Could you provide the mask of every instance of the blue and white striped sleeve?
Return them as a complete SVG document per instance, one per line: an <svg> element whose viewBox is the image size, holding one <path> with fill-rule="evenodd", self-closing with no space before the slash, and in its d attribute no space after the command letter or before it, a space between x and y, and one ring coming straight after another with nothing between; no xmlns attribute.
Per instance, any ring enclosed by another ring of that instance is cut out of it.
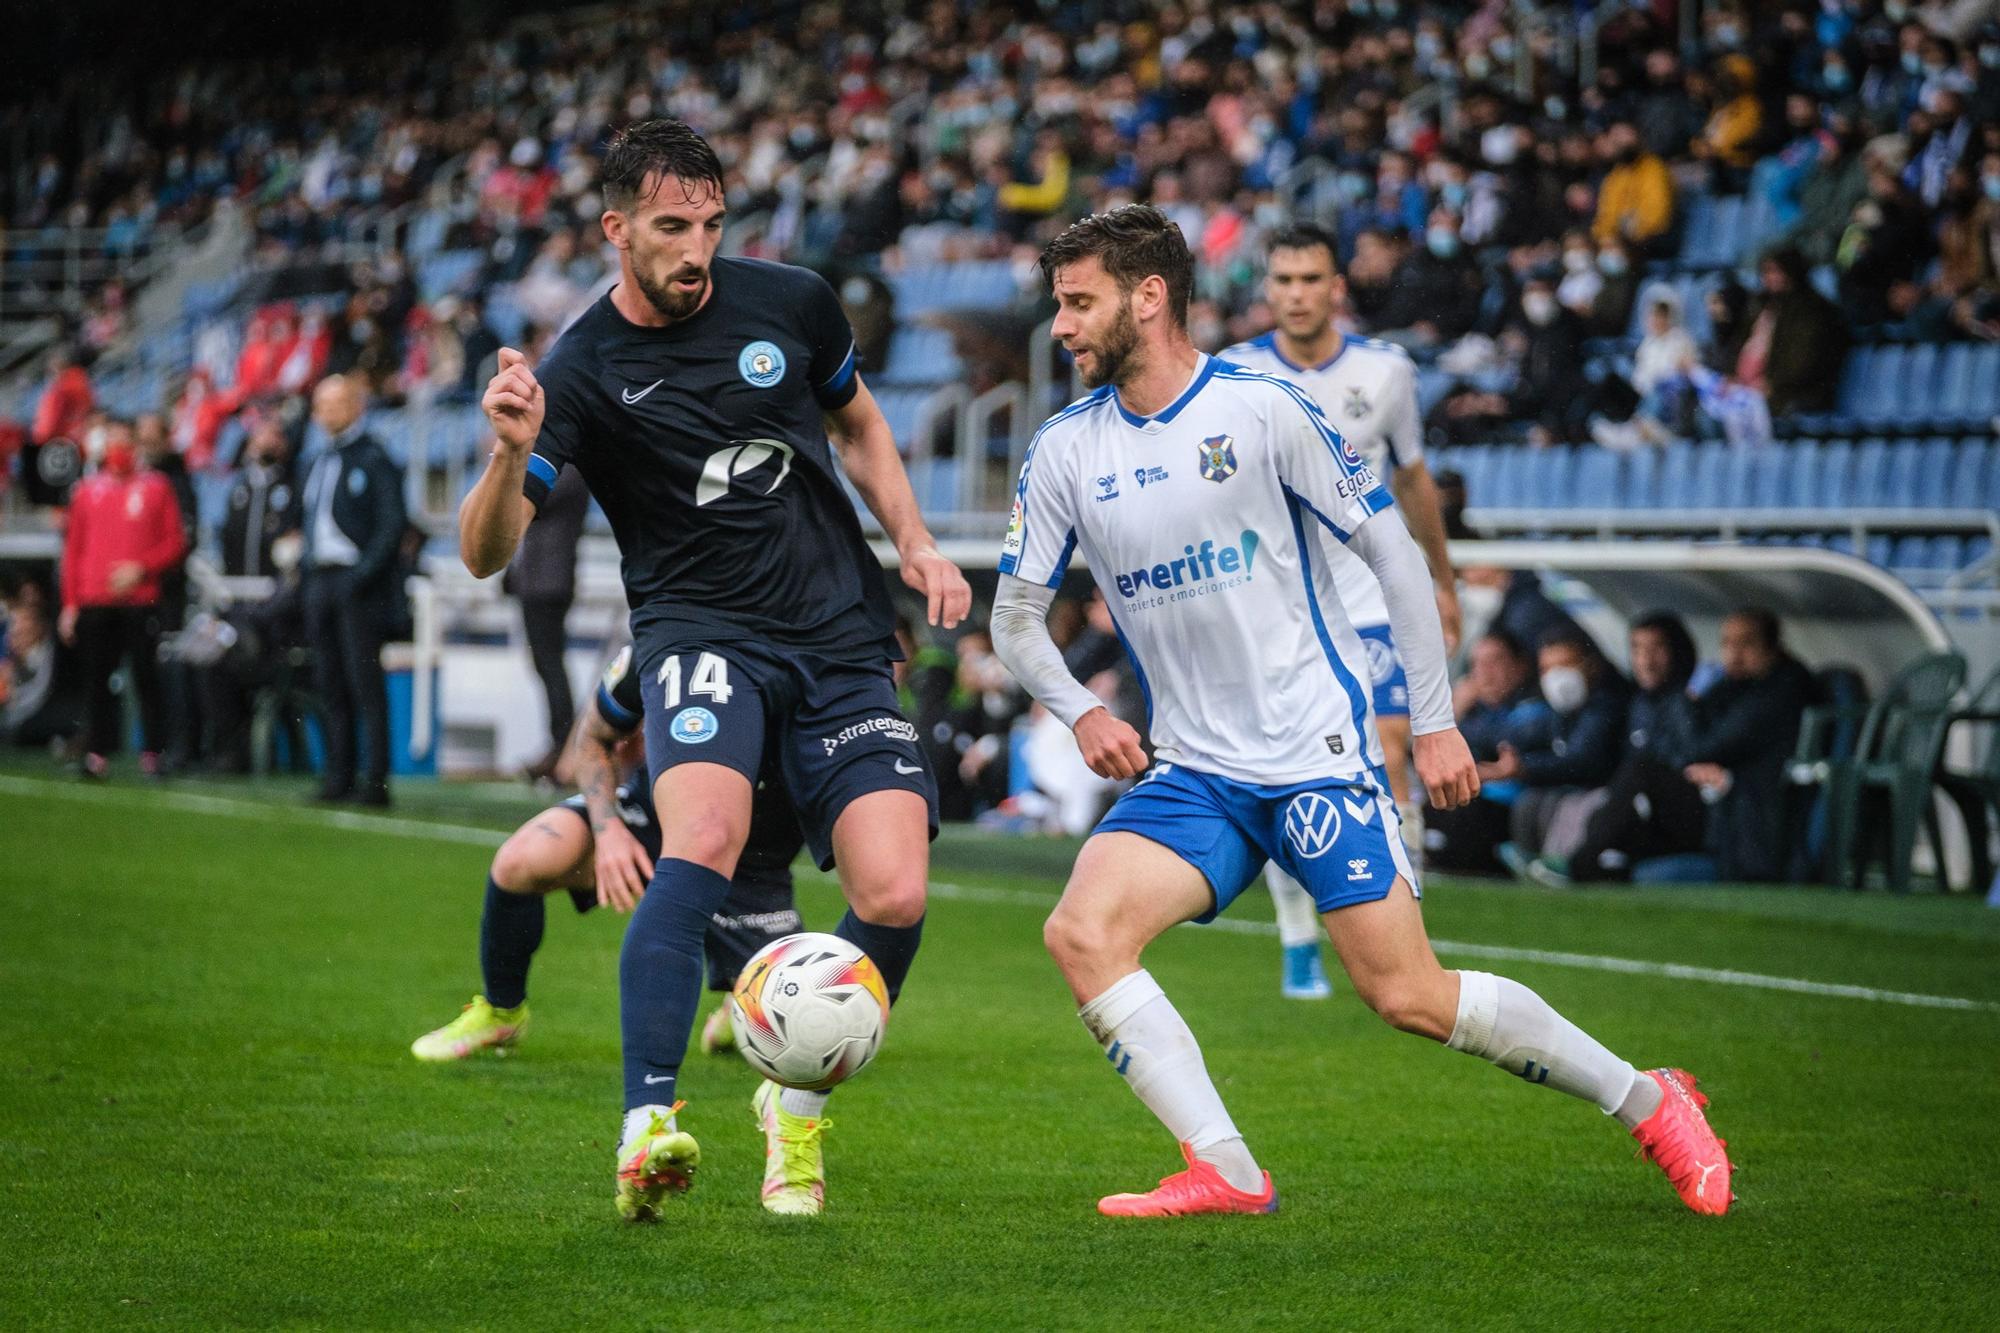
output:
<svg viewBox="0 0 2000 1333"><path fill-rule="evenodd" d="M998 566L999 572L1051 588L1060 585L1077 543L1073 489L1066 484L1060 446L1051 449L1050 431L1053 421L1043 427L1029 447L1022 468Z"/></svg>

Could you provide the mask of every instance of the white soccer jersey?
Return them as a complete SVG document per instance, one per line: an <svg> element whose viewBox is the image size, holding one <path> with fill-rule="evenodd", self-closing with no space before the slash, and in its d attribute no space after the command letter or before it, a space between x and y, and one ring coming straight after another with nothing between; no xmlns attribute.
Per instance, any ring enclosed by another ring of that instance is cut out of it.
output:
<svg viewBox="0 0 2000 1333"><path fill-rule="evenodd" d="M1302 388L1320 407L1344 439L1351 441L1380 479L1387 483L1397 469L1422 459L1421 422L1417 406L1414 364L1401 348L1374 340L1345 335L1331 358L1315 366L1300 366L1287 359L1277 346L1274 332L1225 349L1220 359L1280 377ZM1356 626L1385 625L1389 619L1379 585L1367 565L1334 542L1324 542L1342 601Z"/></svg>
<svg viewBox="0 0 2000 1333"><path fill-rule="evenodd" d="M1312 531L1323 529L1339 541L1392 501L1358 452L1345 443L1303 391L1272 377L1202 356L1188 389L1151 419L1132 415L1108 385L1060 412L1040 429L1026 456L1000 564L1001 572L1054 587L1079 548L1102 589L1147 699L1151 735L1158 758L1241 782L1272 786L1324 777L1355 778L1381 762L1369 719L1368 658L1343 608Z"/></svg>

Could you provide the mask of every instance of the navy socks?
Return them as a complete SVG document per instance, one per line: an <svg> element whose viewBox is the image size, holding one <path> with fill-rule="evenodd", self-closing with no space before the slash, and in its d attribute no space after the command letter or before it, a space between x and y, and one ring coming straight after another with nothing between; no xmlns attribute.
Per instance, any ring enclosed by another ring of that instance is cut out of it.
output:
<svg viewBox="0 0 2000 1333"><path fill-rule="evenodd" d="M526 1000L526 984L531 961L543 938L546 907L541 895L509 893L488 877L480 931L480 958L486 1000L496 1008L512 1009Z"/></svg>
<svg viewBox="0 0 2000 1333"><path fill-rule="evenodd" d="M703 941L711 919L729 893L729 879L711 869L677 858L661 859L627 929L620 958L621 1019L626 1109L653 1104L670 1105L700 998L704 973Z"/></svg>
<svg viewBox="0 0 2000 1333"><path fill-rule="evenodd" d="M864 921L849 908L833 933L862 949L874 962L882 974L891 1004L896 1001L918 950L922 935L923 919L908 927L879 925Z"/></svg>

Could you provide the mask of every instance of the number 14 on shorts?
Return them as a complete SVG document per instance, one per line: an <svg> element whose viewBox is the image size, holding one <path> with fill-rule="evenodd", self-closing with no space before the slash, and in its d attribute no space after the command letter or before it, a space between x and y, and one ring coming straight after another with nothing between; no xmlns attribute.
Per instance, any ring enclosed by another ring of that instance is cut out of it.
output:
<svg viewBox="0 0 2000 1333"><path fill-rule="evenodd" d="M705 697L720 705L726 705L734 691L728 680L728 662L714 653L702 652L695 658L693 670L688 676L686 691L688 697ZM670 655L663 660L656 678L663 691L663 709L673 709L681 704L683 696L681 656Z"/></svg>

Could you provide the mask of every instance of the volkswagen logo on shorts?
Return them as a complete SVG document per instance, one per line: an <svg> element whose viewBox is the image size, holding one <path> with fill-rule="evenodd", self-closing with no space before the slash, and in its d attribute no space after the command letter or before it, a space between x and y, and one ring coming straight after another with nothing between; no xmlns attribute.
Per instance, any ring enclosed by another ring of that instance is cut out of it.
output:
<svg viewBox="0 0 2000 1333"><path fill-rule="evenodd" d="M1295 797L1287 807L1285 817L1285 835L1301 857L1316 859L1331 849L1337 841L1341 828L1340 816L1334 802L1317 792L1308 792Z"/></svg>
<svg viewBox="0 0 2000 1333"><path fill-rule="evenodd" d="M1387 682L1395 673L1398 663L1392 646L1377 638L1363 637L1362 643L1369 665L1372 682L1379 685Z"/></svg>

